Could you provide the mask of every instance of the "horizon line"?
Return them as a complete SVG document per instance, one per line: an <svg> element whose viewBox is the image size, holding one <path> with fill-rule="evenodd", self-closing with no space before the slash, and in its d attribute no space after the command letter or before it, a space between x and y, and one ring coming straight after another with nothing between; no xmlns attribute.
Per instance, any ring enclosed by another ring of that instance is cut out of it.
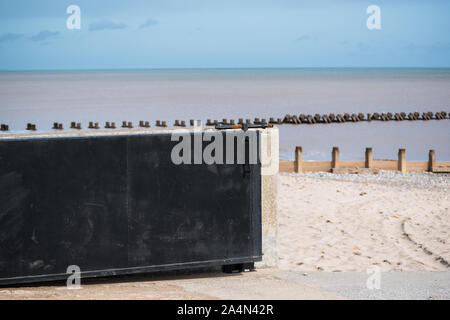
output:
<svg viewBox="0 0 450 320"><path fill-rule="evenodd" d="M281 70L304 69L450 69L450 66L441 66L437 67L423 66L383 66L379 67L367 66L349 67L346 66L342 67L167 67L145 68L80 68L76 69L74 68L62 69L58 68L44 69L0 69L0 72L59 72L82 71L153 71L176 70Z"/></svg>

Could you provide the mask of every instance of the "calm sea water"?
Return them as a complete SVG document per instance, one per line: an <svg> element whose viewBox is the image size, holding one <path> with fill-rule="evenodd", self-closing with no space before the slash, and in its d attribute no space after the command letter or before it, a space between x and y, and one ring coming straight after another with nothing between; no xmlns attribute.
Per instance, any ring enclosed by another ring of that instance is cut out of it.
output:
<svg viewBox="0 0 450 320"><path fill-rule="evenodd" d="M85 122L92 121L102 122L111 121L167 120L170 125L173 120L239 118L258 118L282 117L286 114L344 113L373 112L450 111L450 69L226 69L190 70L177 70L18 72L0 72L0 122L9 124L14 131L22 131L27 122L36 123L39 129L48 131L53 122L64 122L67 128L69 121ZM398 148L406 148L408 160L426 160L429 149L436 149L438 160L450 160L450 120L438 121L352 123L321 125L284 125L280 127L280 156L285 159L293 158L295 145L303 146L305 160L329 160L332 146L340 146L342 159L363 159L365 147L374 147L374 157L378 159L396 159Z"/></svg>

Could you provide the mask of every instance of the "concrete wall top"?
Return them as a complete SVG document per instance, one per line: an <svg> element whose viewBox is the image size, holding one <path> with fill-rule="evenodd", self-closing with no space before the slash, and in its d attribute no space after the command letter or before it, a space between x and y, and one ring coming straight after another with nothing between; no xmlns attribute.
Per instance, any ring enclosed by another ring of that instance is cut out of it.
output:
<svg viewBox="0 0 450 320"><path fill-rule="evenodd" d="M115 129L98 129L78 130L74 129L56 130L56 129L51 132L46 131L46 132L33 131L29 132L18 132L14 133L6 132L0 132L0 140L22 139L36 139L67 138L109 136L138 135L161 134L170 134L176 132L190 132L194 133L200 130L204 132L219 131L241 131L241 129L233 129L219 130L212 126L205 126L201 127L193 127L159 128L149 128ZM253 131L258 130L262 131L267 130L279 130L276 128L267 128L265 129L249 129L249 131Z"/></svg>

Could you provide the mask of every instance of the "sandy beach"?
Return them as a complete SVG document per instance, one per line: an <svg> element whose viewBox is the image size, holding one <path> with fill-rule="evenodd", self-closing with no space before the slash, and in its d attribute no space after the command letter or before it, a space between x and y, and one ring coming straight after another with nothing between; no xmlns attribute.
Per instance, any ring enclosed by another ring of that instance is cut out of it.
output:
<svg viewBox="0 0 450 320"><path fill-rule="evenodd" d="M283 269L313 271L365 271L373 265L379 266L382 271L437 271L449 270L450 252L450 201L449 196L450 176L425 173L403 173L385 171L377 175L343 175L327 173L279 174L279 205L280 262L279 267Z"/></svg>
<svg viewBox="0 0 450 320"><path fill-rule="evenodd" d="M0 288L0 299L450 299L450 246L449 242L450 222L449 175L417 173L380 172L380 174L361 175L320 173L307 173L301 174L287 173L279 174L279 267L229 275L218 272L190 272L141 275L83 281L81 290L67 290L62 282L42 286L35 285L12 288ZM366 288L367 269L378 265L382 273L381 290L370 290Z"/></svg>

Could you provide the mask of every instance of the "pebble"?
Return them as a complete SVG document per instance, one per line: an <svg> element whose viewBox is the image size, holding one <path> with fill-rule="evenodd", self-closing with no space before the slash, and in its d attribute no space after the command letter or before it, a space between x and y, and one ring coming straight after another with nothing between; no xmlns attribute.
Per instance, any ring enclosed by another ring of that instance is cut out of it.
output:
<svg viewBox="0 0 450 320"><path fill-rule="evenodd" d="M379 174L376 175L372 174L340 174L325 172L286 173L281 173L282 175L286 175L298 178L308 178L344 181L381 184L404 188L415 188L440 190L446 192L450 187L450 174L439 174L427 172L408 172L404 173L396 171L386 171L380 170ZM361 195L367 194L364 191Z"/></svg>

